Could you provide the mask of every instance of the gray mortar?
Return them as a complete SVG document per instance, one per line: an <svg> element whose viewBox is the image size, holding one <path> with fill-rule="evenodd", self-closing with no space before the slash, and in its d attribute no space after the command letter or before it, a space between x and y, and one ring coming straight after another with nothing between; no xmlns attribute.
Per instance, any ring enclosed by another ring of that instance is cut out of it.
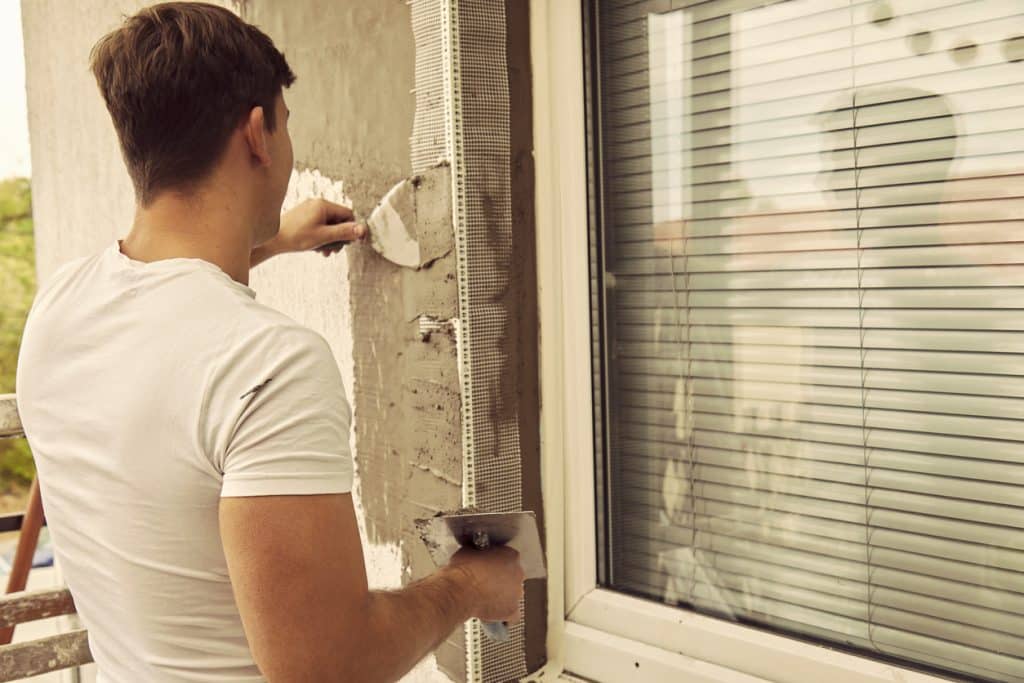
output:
<svg viewBox="0 0 1024 683"><path fill-rule="evenodd" d="M451 189L451 175L449 166L444 164L419 173L414 179L415 190L414 194L415 228L415 235L420 246L422 267L428 266L438 259L452 252L454 248L454 232L452 222Z"/></svg>
<svg viewBox="0 0 1024 683"><path fill-rule="evenodd" d="M414 111L413 84L414 49L408 8L403 0L349 0L333 3L322 0L293 0L288 2L248 1L243 8L243 17L266 31L285 55L298 79L285 95L291 114L289 127L293 141L297 168L316 168L332 178L344 180L346 191L360 212L366 214L395 182L411 174L408 138Z"/></svg>
<svg viewBox="0 0 1024 683"><path fill-rule="evenodd" d="M406 578L419 578L433 570L433 562L415 531L413 519L458 506L461 501L461 404L455 338L450 331L421 338L418 319L425 314L446 322L458 315L448 170L426 175L418 191L415 230L429 264L418 271L394 266L362 244L348 249L355 379L353 405L358 482L370 542L400 545ZM413 72L415 55L409 8L404 0L347 0L341 3L305 0L282 3L254 1L246 2L243 15L266 31L285 54L299 79L286 94L297 167L313 168L342 181L359 214L366 215L392 185L411 174L409 139L414 115ZM456 681L465 680L465 645L461 629L437 651L438 666Z"/></svg>

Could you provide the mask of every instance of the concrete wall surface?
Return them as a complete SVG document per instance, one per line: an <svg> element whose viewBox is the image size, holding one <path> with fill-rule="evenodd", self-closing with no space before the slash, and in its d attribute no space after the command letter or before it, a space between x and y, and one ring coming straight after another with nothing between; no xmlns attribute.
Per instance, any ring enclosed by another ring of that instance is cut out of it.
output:
<svg viewBox="0 0 1024 683"><path fill-rule="evenodd" d="M450 325L427 337L419 334L418 318L424 314L445 322L457 316L454 256L450 253L421 271L403 270L380 259L368 247L357 246L327 260L314 253L282 256L255 269L251 284L261 300L323 334L332 346L354 409L353 442L357 473L356 494L371 587L396 587L427 574L433 567L420 541L413 537L412 519L459 506L461 498L460 402L454 331ZM415 103L412 92L415 55L408 6L404 0L289 0L248 0L224 3L267 32L285 54L299 80L286 92L296 163L285 207L312 195L347 201L364 215L393 184L410 173L409 142ZM67 260L95 252L128 232L134 209L133 195L109 118L88 67L88 53L97 39L146 3L132 0L91 0L87 4L56 0L23 0L38 269L42 282ZM415 682L465 680L463 633L459 631L404 680ZM449 190L439 183L438 200Z"/></svg>

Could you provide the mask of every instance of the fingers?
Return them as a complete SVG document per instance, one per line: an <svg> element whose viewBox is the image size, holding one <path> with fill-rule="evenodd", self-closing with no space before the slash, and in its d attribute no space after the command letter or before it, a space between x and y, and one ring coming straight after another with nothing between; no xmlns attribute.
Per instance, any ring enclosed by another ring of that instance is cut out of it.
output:
<svg viewBox="0 0 1024 683"><path fill-rule="evenodd" d="M348 223L354 221L354 214L351 208L346 207L324 199L320 199L324 212L325 223L330 225L342 223Z"/></svg>
<svg viewBox="0 0 1024 683"><path fill-rule="evenodd" d="M361 239L367 235L366 225L359 223L349 221L343 223L330 225L330 234L332 242L349 242Z"/></svg>
<svg viewBox="0 0 1024 683"><path fill-rule="evenodd" d="M321 238L327 241L314 249L326 257L341 251L345 245L351 242L363 239L367 234L367 230L364 225L352 222L326 226L325 231Z"/></svg>
<svg viewBox="0 0 1024 683"><path fill-rule="evenodd" d="M334 225L326 225L319 236L325 242L318 249L319 250L326 247L331 248L338 246L344 246L344 244L364 238L368 233L366 228L363 224L352 222L347 222Z"/></svg>

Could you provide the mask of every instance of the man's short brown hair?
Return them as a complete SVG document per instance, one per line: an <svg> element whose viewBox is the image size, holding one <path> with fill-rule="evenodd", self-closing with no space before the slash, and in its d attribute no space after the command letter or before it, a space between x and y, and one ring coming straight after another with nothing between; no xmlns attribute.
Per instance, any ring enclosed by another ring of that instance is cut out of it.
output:
<svg viewBox="0 0 1024 683"><path fill-rule="evenodd" d="M147 206L159 192L169 189L186 189L203 179L221 156L233 130L254 106L263 106L267 128L275 129L275 97L296 79L283 55L266 35L225 8L203 3L170 2L149 7L126 19L122 26L103 37L91 50L91 67L114 123L139 203Z"/></svg>

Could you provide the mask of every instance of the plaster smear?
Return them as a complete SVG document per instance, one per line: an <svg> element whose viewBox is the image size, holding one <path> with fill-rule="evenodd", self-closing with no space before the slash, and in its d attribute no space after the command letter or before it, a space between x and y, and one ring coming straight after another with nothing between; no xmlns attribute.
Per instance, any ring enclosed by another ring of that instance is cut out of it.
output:
<svg viewBox="0 0 1024 683"><path fill-rule="evenodd" d="M394 186L381 201L379 208L374 211L368 220L370 229L369 239L373 248L393 262L406 267L419 268L421 263L420 244L409 233L409 228L395 207L396 202L415 207L415 188L411 183L404 182Z"/></svg>
<svg viewBox="0 0 1024 683"><path fill-rule="evenodd" d="M252 285L261 301L275 307L322 334L330 344L340 370L346 393L350 401L354 390L354 371L352 357L352 322L347 259L340 255L325 259L320 254L312 253L281 255L257 267L251 274ZM317 169L292 171L281 211L288 211L309 198L321 198L349 207L353 205L345 190L344 183L324 175Z"/></svg>
<svg viewBox="0 0 1024 683"><path fill-rule="evenodd" d="M461 416L455 325L446 323L456 317L458 297L450 206L450 174L444 166L434 172L424 172L416 192L414 231L421 248L422 268L416 269L398 267L368 248L352 249L349 254L352 321L357 334L353 339L355 385L354 406L360 493L364 506L367 537L374 543L399 546L407 578L418 579L435 569L429 554L413 528L414 520L460 506L462 497ZM460 630L441 646L436 655L440 669L454 680L465 680L464 641ZM423 321L436 321L442 324L420 327Z"/></svg>
<svg viewBox="0 0 1024 683"><path fill-rule="evenodd" d="M253 271L252 284L260 300L287 313L300 322L321 333L328 341L337 362L349 402L355 407L355 370L353 358L353 319L350 292L348 258L343 254L353 247L348 247L340 254L327 259L315 253L282 255L258 267ZM407 582L402 542L370 542L366 528L366 514L362 495L360 459L356 450L355 427L358 416L354 416L353 427L349 438L355 464L355 484L353 495L364 551L369 583L373 589L397 589ZM321 198L351 207L353 202L346 192L344 182L325 175L317 169L293 170L283 205L285 212L309 198ZM405 683L453 683L452 679L439 670L435 656L430 655L401 680Z"/></svg>
<svg viewBox="0 0 1024 683"><path fill-rule="evenodd" d="M284 255L265 264L268 270L285 259L299 257L309 261L316 260L325 262L331 282L325 286L313 286L306 282L309 291L318 292L336 291L339 296L334 302L335 313L339 329L326 329L326 325L316 325L317 321L296 318L315 329L327 338L339 367L346 394L350 404L354 405L354 367L352 341L352 317L347 259L339 255L326 259L318 254ZM401 553L397 544L372 544L368 542L365 526L365 511L362 504L359 482L359 461L356 451L354 419L348 440L356 469L353 497L363 542L369 581L375 588L395 588L401 585ZM317 169L293 170L282 206L283 213L308 199L321 198L352 208L352 201L346 193L343 181L330 178ZM256 272L268 280L280 280L275 275L289 277L297 264L287 264L293 266L283 273L260 272L263 266L258 267L254 273L254 281ZM307 278L311 270L314 278L321 269L313 267L313 263L307 263L298 277ZM291 313L293 306L283 306L282 310ZM263 288L257 290L263 299Z"/></svg>

